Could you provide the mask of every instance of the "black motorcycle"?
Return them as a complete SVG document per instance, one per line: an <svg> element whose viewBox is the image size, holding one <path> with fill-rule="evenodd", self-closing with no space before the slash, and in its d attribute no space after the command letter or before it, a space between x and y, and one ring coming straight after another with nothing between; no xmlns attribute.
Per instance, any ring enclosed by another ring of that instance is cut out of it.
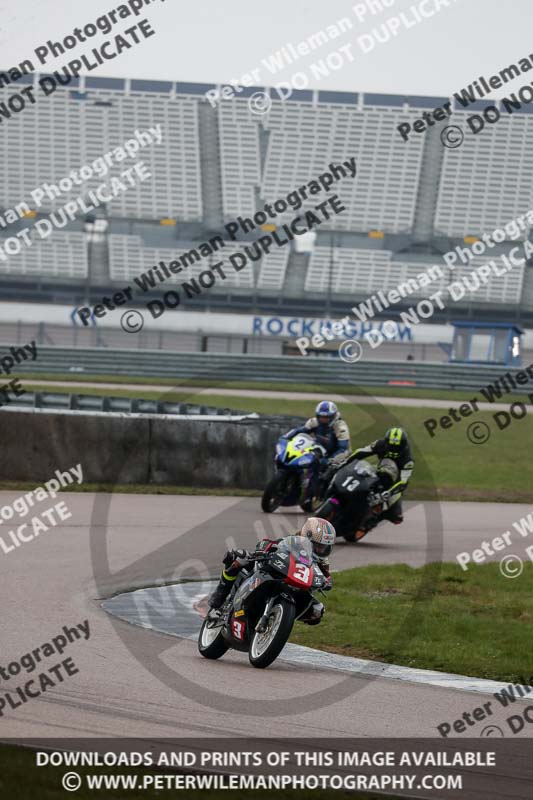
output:
<svg viewBox="0 0 533 800"><path fill-rule="evenodd" d="M198 645L199 651L205 658L218 659L230 648L248 652L250 664L258 668L266 668L277 658L288 640L295 620L305 615L315 601L312 592L321 590L326 580L322 572L314 562L311 542L307 538L299 536L288 536L278 544L277 549L272 552L255 554L255 565L251 570L243 569L237 578L230 594L220 610L210 610L203 623L199 634Z"/></svg>
<svg viewBox="0 0 533 800"><path fill-rule="evenodd" d="M372 517L381 514L382 507L379 501L379 494L384 488L374 466L364 460L357 460L340 468L330 482L327 488L325 500L316 512L317 516L327 519L334 525L337 535L350 542L358 542L366 535L371 527Z"/></svg>

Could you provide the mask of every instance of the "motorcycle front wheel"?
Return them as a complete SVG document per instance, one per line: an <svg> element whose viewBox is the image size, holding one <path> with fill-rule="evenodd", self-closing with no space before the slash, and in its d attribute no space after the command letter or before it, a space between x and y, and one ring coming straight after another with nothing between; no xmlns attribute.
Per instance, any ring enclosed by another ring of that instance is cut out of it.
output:
<svg viewBox="0 0 533 800"><path fill-rule="evenodd" d="M269 481L264 491L261 501L261 507L264 513L273 513L282 503L285 497L286 485L286 476L281 472L279 472Z"/></svg>
<svg viewBox="0 0 533 800"><path fill-rule="evenodd" d="M219 659L228 649L228 645L222 635L222 624L215 625L212 620L210 620L206 617L203 622L198 639L198 649L202 656L209 659Z"/></svg>
<svg viewBox="0 0 533 800"><path fill-rule="evenodd" d="M306 499L300 506L303 511L307 513L314 513L319 509L323 502L321 498L314 496L313 497Z"/></svg>
<svg viewBox="0 0 533 800"><path fill-rule="evenodd" d="M279 655L286 643L292 630L295 618L295 605L281 597L273 606L270 612L266 631L262 633L254 632L249 649L249 661L255 668L264 668L269 666Z"/></svg>

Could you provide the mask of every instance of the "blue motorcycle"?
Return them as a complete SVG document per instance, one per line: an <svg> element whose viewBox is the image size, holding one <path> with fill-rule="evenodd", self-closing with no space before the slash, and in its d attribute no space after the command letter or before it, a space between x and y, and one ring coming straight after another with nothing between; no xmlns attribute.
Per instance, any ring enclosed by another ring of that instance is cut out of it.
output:
<svg viewBox="0 0 533 800"><path fill-rule="evenodd" d="M307 434L301 433L290 439L283 437L278 440L275 459L276 473L266 486L261 501L262 510L267 513L271 513L281 506L291 506L298 505L306 512L312 512L321 502L315 497L318 485L320 459L326 455L325 449L316 443L315 439Z"/></svg>

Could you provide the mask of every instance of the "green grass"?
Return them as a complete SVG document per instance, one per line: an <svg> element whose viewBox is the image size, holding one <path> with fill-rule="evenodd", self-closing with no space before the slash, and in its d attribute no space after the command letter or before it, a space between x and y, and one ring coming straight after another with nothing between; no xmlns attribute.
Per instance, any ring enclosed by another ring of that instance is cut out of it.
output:
<svg viewBox="0 0 533 800"><path fill-rule="evenodd" d="M533 629L533 564L525 564L523 573L517 579L507 579L500 574L498 564L474 565L465 573L457 564L445 563L440 566L432 564L417 569L404 565L362 567L333 574L334 588L322 599L327 609L323 623L315 627L296 625L290 641L323 650L411 667L436 670L483 678L522 683L532 672L530 641Z"/></svg>
<svg viewBox="0 0 533 800"><path fill-rule="evenodd" d="M429 417L439 418L446 410L398 406L365 405L347 401L341 405L341 412L351 428L352 446L363 445L382 435L385 429L393 424L407 428L413 446L416 468L406 497L419 500L435 499L465 501L516 502L530 503L533 480L533 463L530 456L530 443L533 439L533 414L513 423L503 431L497 430L492 417L494 412L482 411L457 423L447 430L437 429L435 437L430 437L423 423ZM273 412L306 417L313 413L314 402L305 400L275 400L264 398L189 394L185 391L171 391L167 393L140 389L105 390L86 388L83 393L100 395L110 393L116 396L185 401L218 407L228 407L238 411L256 412L269 414ZM484 445L474 445L466 437L467 426L474 420L484 421L492 428L491 439ZM224 493L243 494L237 487Z"/></svg>
<svg viewBox="0 0 533 800"><path fill-rule="evenodd" d="M48 388L44 382L49 381L125 384L166 386L185 391L189 385L193 387L243 389L317 393L325 395L332 394L349 395L362 395L446 400L463 402L477 395L476 391L426 389L415 387L349 385L341 384L314 384L286 382L221 381L214 379L174 379L155 377L136 377L117 375L90 375L86 373L22 373L15 373L18 378L22 379L26 388L31 389L30 383L39 386L39 390L44 391ZM74 390L78 392L82 392L81 387ZM55 391L57 387L49 387ZM83 393L89 393L84 388Z"/></svg>
<svg viewBox="0 0 533 800"><path fill-rule="evenodd" d="M92 493L99 492L108 492L124 494L184 495L197 495L259 497L263 493L259 490L236 488L215 488L199 486L186 486L143 484L134 484L120 485L100 483L94 484L85 482L81 484L74 484L61 488L60 492ZM0 491L10 491L25 492L30 491L42 485L42 481L0 481Z"/></svg>
<svg viewBox="0 0 533 800"><path fill-rule="evenodd" d="M388 426L397 425L404 427L409 433L416 465L407 497L414 499L446 499L499 502L530 502L533 479L533 464L530 453L530 443L533 439L533 414L514 423L504 431L494 431L489 441L483 445L474 445L466 437L466 430L470 420L482 420L493 425L492 412L481 412L456 424L450 430L442 430L432 439L422 423L430 416L440 416L440 410L436 413L429 409L398 406L369 406L345 403L341 407L342 414L350 427L353 447L363 445L382 435ZM272 399L242 398L203 395L202 402L215 406L229 406L234 409L271 413L273 409ZM306 401L284 401L274 408L284 413L307 417L313 413L313 405Z"/></svg>
<svg viewBox="0 0 533 800"><path fill-rule="evenodd" d="M154 800L166 795L176 797L181 791L149 788L145 790L101 789L87 789L84 782L79 790L74 793L63 790L61 786L61 779L65 773L75 771L81 776L98 774L115 775L137 775L150 774L151 770L143 770L124 766L115 768L81 767L37 767L35 753L29 749L7 745L0 745L0 755L2 767L0 774L0 797L10 800L15 797L19 800L64 800L69 797L75 797L79 800L93 800L93 798L114 798L118 800ZM273 793L266 791L207 791L199 790L192 793L182 792L183 796L191 796L200 800L221 800L225 798L240 800L271 800ZM276 800L306 800L311 797L317 800L335 800L340 796L338 792L332 791L279 790L275 792ZM354 793L350 792L350 796L357 800L396 800L390 795L381 795ZM140 745L135 749L142 752L149 749ZM86 746L85 751L93 750L89 740ZM164 774L165 770L155 769L156 774ZM68 750L68 738L63 748ZM250 740L250 750L253 746L253 740Z"/></svg>

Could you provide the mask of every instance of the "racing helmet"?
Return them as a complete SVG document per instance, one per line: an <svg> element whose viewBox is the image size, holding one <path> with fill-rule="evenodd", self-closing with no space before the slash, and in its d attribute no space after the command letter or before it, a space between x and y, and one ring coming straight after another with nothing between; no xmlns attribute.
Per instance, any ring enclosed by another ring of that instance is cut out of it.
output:
<svg viewBox="0 0 533 800"><path fill-rule="evenodd" d="M303 525L300 535L310 539L314 554L322 558L326 558L331 553L336 534L334 526L328 521L324 519L316 517L311 517Z"/></svg>
<svg viewBox="0 0 533 800"><path fill-rule="evenodd" d="M397 427L387 429L385 434L386 450L386 455L387 457L395 460L404 453L408 445L407 435L404 429Z"/></svg>
<svg viewBox="0 0 533 800"><path fill-rule="evenodd" d="M318 403L315 410L315 415L318 423L330 425L340 416L336 405L334 402L325 400Z"/></svg>

